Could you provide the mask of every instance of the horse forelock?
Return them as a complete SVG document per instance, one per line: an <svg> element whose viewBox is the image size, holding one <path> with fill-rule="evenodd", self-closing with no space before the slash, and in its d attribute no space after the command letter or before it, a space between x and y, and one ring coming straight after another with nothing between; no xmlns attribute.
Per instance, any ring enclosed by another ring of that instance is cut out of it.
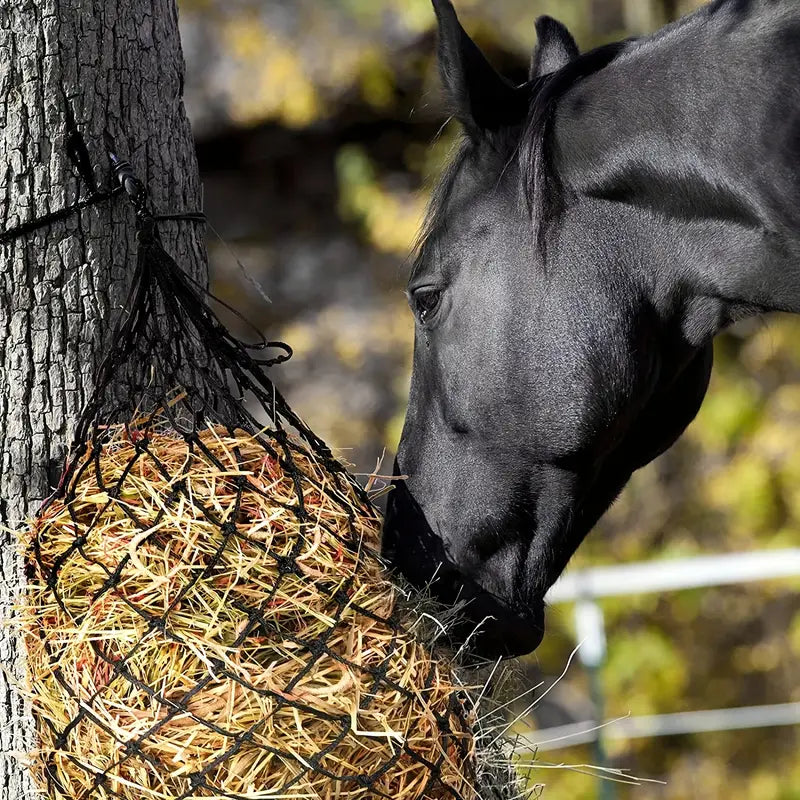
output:
<svg viewBox="0 0 800 800"><path fill-rule="evenodd" d="M424 219L412 249L412 264L410 274L410 279L414 278L435 248L446 228L446 212L459 174L472 153L475 146L464 136L457 142L452 155L431 194Z"/></svg>

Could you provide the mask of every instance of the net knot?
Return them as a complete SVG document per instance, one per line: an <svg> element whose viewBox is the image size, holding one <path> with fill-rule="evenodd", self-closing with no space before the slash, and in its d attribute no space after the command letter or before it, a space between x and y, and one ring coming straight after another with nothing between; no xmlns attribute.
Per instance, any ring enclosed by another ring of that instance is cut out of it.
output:
<svg viewBox="0 0 800 800"><path fill-rule="evenodd" d="M298 573L297 565L294 559L289 556L276 556L277 567L280 575L283 576Z"/></svg>

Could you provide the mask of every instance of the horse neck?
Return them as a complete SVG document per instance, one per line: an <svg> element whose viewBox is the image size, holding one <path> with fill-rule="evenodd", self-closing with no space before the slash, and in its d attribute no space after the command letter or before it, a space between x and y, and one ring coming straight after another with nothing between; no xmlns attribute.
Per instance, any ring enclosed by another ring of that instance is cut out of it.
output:
<svg viewBox="0 0 800 800"><path fill-rule="evenodd" d="M754 1L742 12L742 3L718 2L647 39L632 42L611 65L579 82L559 101L555 130L558 173L568 192L586 204L611 204L618 220L647 258L673 278L699 295L721 298L734 316L743 309L800 311L800 81L800 6L794 0Z"/></svg>

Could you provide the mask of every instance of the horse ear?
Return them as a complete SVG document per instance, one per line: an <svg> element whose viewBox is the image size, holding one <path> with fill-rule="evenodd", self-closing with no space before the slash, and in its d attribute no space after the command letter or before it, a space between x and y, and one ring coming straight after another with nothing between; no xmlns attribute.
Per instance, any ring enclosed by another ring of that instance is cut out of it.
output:
<svg viewBox="0 0 800 800"><path fill-rule="evenodd" d="M535 23L538 40L533 56L530 72L530 80L535 79L561 69L579 56L579 49L574 39L566 27L558 21L548 16L540 16Z"/></svg>
<svg viewBox="0 0 800 800"><path fill-rule="evenodd" d="M432 0L439 26L439 66L443 84L454 113L471 137L476 139L488 132L519 123L526 117L529 103L529 95L525 87L515 88L494 70L476 44L463 29L450 0Z"/></svg>

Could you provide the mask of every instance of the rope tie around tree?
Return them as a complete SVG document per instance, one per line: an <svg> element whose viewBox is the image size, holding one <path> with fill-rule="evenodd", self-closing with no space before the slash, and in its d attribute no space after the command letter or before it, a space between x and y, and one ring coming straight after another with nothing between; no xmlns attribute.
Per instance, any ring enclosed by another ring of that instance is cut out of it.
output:
<svg viewBox="0 0 800 800"><path fill-rule="evenodd" d="M483 745L497 736L482 736L470 688L459 681L452 659L417 640L413 608L384 572L379 557L380 519L366 492L288 405L265 371L289 359L291 350L281 342L244 343L226 330L209 305L210 294L188 276L162 248L158 219L203 220L200 214L153 215L145 188L108 138L107 147L118 187L63 210L72 213L122 193L136 210L138 252L129 294L82 414L59 487L44 504L23 541L29 583L20 622L28 653L27 695L33 706L40 745L32 764L37 783L54 800L310 797L481 800L519 797L521 790L499 744ZM85 172L78 149L74 161ZM24 234L24 225L5 236Z"/></svg>
<svg viewBox="0 0 800 800"><path fill-rule="evenodd" d="M77 131L71 130L67 137L67 151L70 159L77 170L82 182L89 190L87 197L78 200L72 204L0 232L0 244L12 241L66 220L86 209L111 200L122 192L127 194L137 212L137 216L141 215L155 222L166 221L185 221L205 223L207 217L201 212L170 213L155 215L147 207L147 193L144 186L133 173L130 163L116 155L116 145L112 136L107 131L104 136L114 175L119 183L108 190L101 190L96 186L89 162L89 157L85 142ZM68 119L72 119L68 106Z"/></svg>

